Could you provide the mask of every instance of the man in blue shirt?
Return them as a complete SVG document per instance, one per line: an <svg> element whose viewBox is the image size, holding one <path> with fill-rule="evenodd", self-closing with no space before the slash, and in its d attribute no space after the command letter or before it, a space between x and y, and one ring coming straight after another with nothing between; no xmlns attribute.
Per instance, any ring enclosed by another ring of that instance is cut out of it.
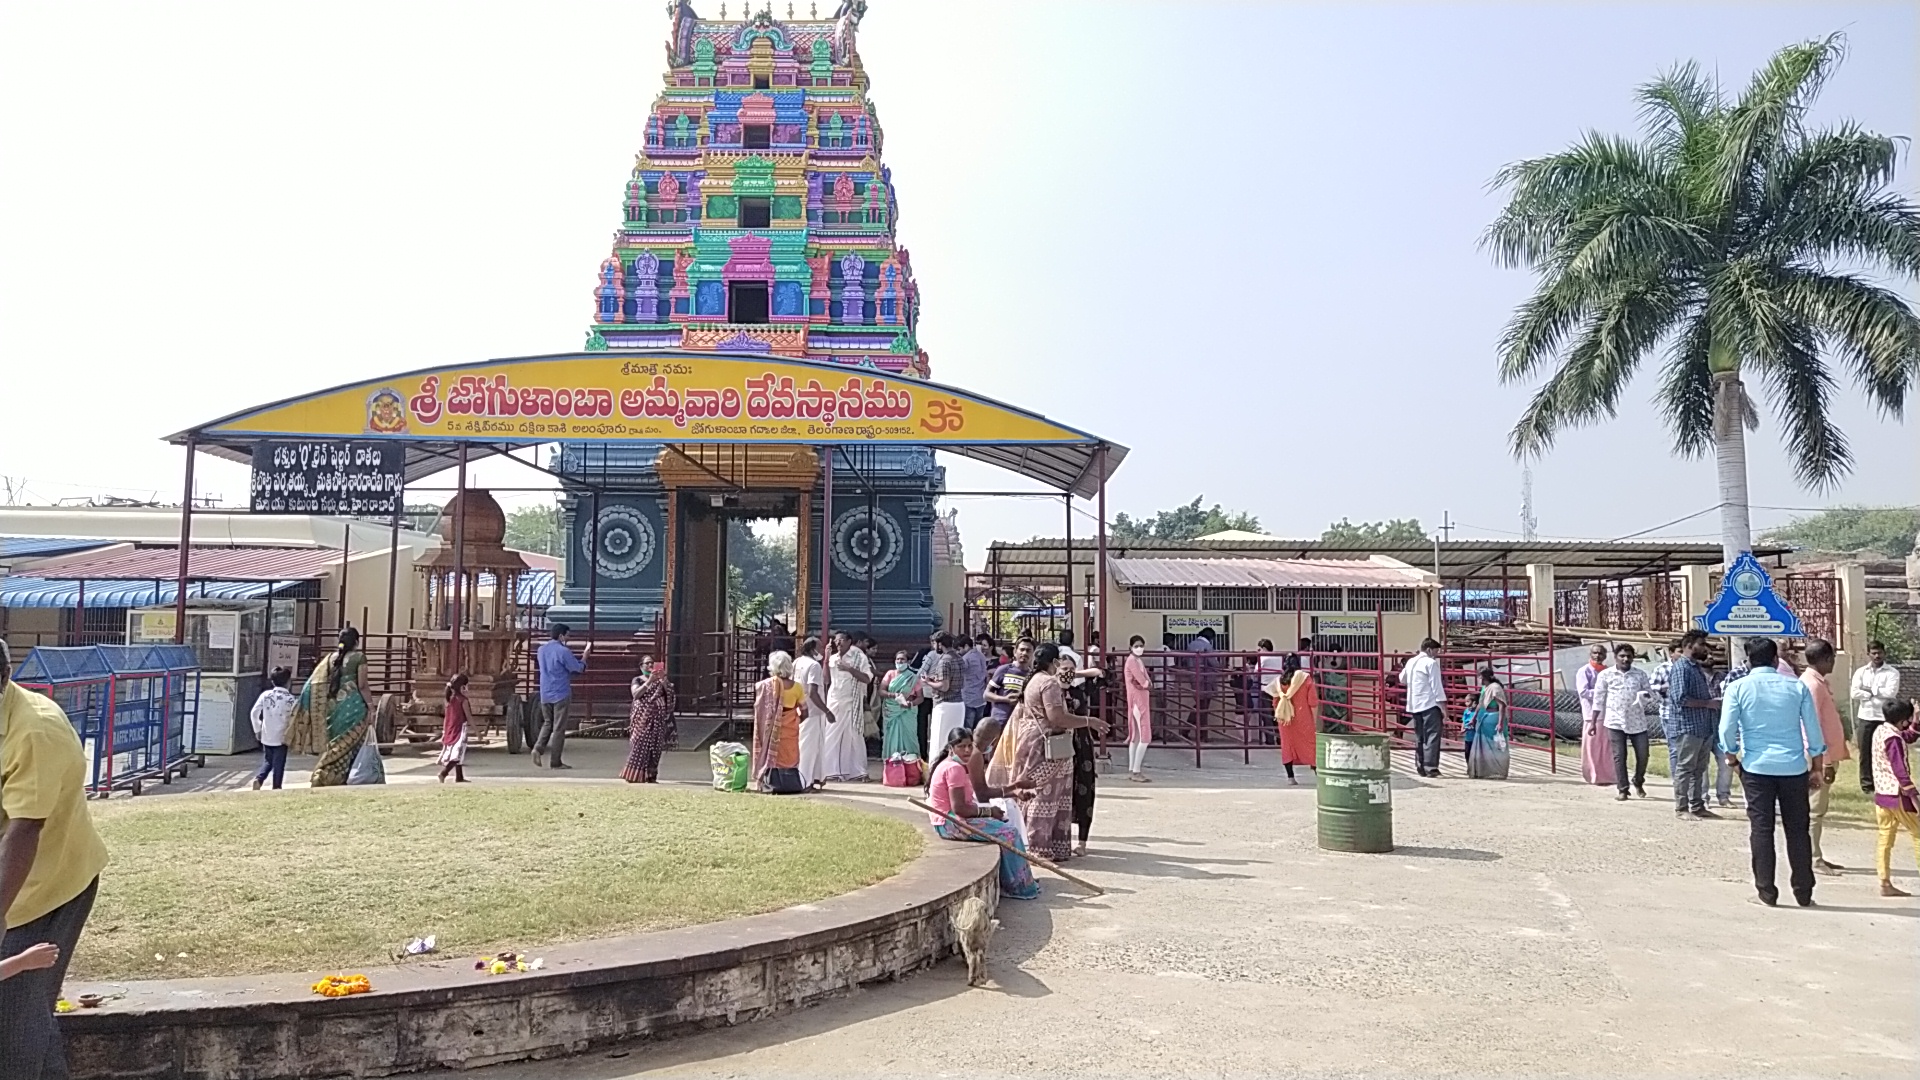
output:
<svg viewBox="0 0 1920 1080"><path fill-rule="evenodd" d="M1778 645L1770 638L1751 638L1745 648L1751 671L1727 688L1719 734L1729 764L1739 767L1750 823L1750 851L1758 902L1771 907L1777 903L1774 830L1776 810L1785 832L1792 892L1800 907L1813 907L1814 876L1810 827L1810 794L1821 782L1825 741L1813 698L1806 685L1777 671Z"/></svg>
<svg viewBox="0 0 1920 1080"><path fill-rule="evenodd" d="M571 769L562 760L568 725L572 693L572 677L587 670L583 658L593 650L592 642L586 645L581 656L576 656L568 645L570 627L563 623L554 623L550 629L551 639L540 647L536 655L543 722L533 749L534 764L542 765L542 756L551 752L549 764L556 769Z"/></svg>
<svg viewBox="0 0 1920 1080"><path fill-rule="evenodd" d="M973 727L989 714L989 704L984 694L990 671L988 655L992 647L991 637L982 634L977 641L959 639L967 645L960 657L961 665L962 700L966 710L966 726Z"/></svg>
<svg viewBox="0 0 1920 1080"><path fill-rule="evenodd" d="M1676 816L1706 819L1718 818L1706 805L1707 769L1714 756L1722 703L1714 693L1704 665L1710 654L1707 633L1696 629L1688 631L1675 646L1666 671L1666 735L1670 752L1670 767Z"/></svg>

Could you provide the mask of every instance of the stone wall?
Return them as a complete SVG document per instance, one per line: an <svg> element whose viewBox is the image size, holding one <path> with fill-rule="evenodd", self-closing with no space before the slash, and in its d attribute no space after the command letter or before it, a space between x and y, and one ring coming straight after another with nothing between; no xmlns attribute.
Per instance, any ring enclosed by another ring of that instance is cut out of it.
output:
<svg viewBox="0 0 1920 1080"><path fill-rule="evenodd" d="M472 956L367 971L376 991L343 999L322 999L308 989L319 974L125 983L126 997L61 1017L76 1080L151 1078L214 1080L380 1076L439 1067L463 1067L576 1054L606 1043L751 1020L780 1013L930 965L954 950L949 911L976 893L997 903L997 848L940 841L928 833L927 852L888 881L829 900L726 922L539 950L545 969L519 976L487 976L473 970ZM69 985L68 996L119 989Z"/></svg>

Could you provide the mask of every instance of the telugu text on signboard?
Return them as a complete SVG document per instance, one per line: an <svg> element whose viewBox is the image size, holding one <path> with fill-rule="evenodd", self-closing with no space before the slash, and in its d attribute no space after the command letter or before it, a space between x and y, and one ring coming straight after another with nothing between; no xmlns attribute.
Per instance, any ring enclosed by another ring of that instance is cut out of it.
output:
<svg viewBox="0 0 1920 1080"><path fill-rule="evenodd" d="M1036 416L967 394L879 371L755 356L619 356L603 353L506 361L434 369L331 390L228 418L207 433L385 439L658 440L677 442L903 442L916 444L1087 443L1089 436Z"/></svg>
<svg viewBox="0 0 1920 1080"><path fill-rule="evenodd" d="M255 513L307 513L388 518L399 511L402 496L404 448L394 443L375 441L316 440L264 442L254 448L250 508Z"/></svg>

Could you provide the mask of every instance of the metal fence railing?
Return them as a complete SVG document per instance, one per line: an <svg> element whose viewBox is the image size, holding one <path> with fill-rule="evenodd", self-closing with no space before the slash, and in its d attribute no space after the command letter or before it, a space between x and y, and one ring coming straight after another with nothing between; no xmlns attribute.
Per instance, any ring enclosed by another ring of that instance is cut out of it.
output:
<svg viewBox="0 0 1920 1080"><path fill-rule="evenodd" d="M1260 662L1276 655L1247 652L1154 652L1146 657L1151 690L1155 747L1193 752L1196 767L1208 753L1236 752L1249 764L1254 750L1272 749L1279 742L1270 699L1261 688ZM1481 670L1491 668L1509 690L1508 720L1515 750L1540 753L1549 771L1557 771L1558 739L1578 730L1578 703L1557 686L1549 652L1520 654L1454 650L1440 655L1449 715L1443 730L1443 748L1463 749L1461 715L1480 698ZM1396 746L1412 746L1411 723L1405 712L1406 695L1397 678L1410 653L1328 651L1295 654L1313 679L1320 703L1317 727L1322 731L1347 730L1388 734ZM1107 745L1125 741L1124 690L1115 669L1092 696L1094 706L1108 723Z"/></svg>

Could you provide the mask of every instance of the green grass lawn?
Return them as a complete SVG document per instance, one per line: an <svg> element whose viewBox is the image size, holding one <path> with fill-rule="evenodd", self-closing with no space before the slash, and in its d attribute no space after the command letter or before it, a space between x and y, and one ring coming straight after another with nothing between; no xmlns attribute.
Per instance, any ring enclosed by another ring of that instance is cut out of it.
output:
<svg viewBox="0 0 1920 1080"><path fill-rule="evenodd" d="M114 858L72 968L78 979L119 979L352 969L385 962L410 937L436 934L441 954L459 956L720 920L833 896L889 877L922 848L911 825L814 801L623 785L618 787L395 787L146 798L95 804L94 816Z"/></svg>
<svg viewBox="0 0 1920 1080"><path fill-rule="evenodd" d="M1857 760L1850 759L1838 765L1827 821L1846 821L1869 826L1875 822L1874 805L1871 797L1860 790ZM1670 779L1670 765L1667 745L1658 742L1650 748L1649 772ZM1738 776L1735 777L1735 790L1739 787ZM1713 774L1710 768L1709 781Z"/></svg>

